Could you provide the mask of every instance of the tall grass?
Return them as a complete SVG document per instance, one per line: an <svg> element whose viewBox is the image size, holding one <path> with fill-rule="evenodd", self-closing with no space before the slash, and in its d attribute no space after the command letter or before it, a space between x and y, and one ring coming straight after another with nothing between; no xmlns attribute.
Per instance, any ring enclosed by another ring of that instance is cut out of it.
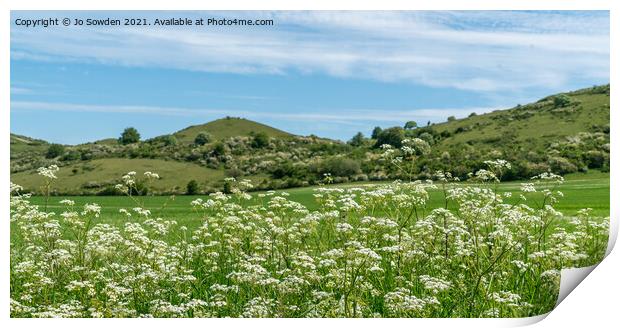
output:
<svg viewBox="0 0 620 328"><path fill-rule="evenodd" d="M572 217L565 217L553 207L562 196L556 189L563 179L551 173L539 175L523 186L519 201L497 190L501 173L509 164L500 160L488 161L489 168L471 175L478 185L455 184L449 173L438 172L436 181L409 181L356 188L335 188L328 185L316 189L315 197L319 205L315 211L289 199L286 192L270 192L252 196L246 192L251 186L248 181L229 181L233 187L231 194L215 193L204 199L197 199L191 204L203 224L194 230L181 225L172 218L155 217L130 193L138 178L134 173L127 174L118 188L135 200L135 207L120 210L126 218L122 228L99 222L101 208L93 203L79 208L70 200L63 200L64 212L53 213L30 203L28 194L21 195L19 186L12 185L11 218L17 230L11 244L11 315L15 317L456 317L518 317L535 315L551 311L557 298L561 268L590 265L601 259L607 245L608 219L591 217L587 209ZM424 152L418 140L404 145L410 148L386 151L385 160L404 168ZM443 207L431 209L427 207L432 189L441 191ZM47 180L46 187L54 181L56 168L43 168L40 172ZM531 194L543 200L533 207L525 204ZM157 174L149 173L144 180L157 179Z"/></svg>

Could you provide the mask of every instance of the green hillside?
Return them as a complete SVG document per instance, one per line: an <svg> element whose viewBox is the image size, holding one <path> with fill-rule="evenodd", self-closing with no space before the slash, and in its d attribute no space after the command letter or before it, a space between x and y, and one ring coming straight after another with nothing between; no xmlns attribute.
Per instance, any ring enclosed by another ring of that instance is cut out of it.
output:
<svg viewBox="0 0 620 328"><path fill-rule="evenodd" d="M511 180L527 179L543 172L569 174L591 170L609 172L610 134L609 84L546 97L536 102L460 119L449 118L447 122L415 128L389 127L376 130L372 138L358 136L347 143L313 136L306 137L298 136L246 119L229 117L190 127L174 133L136 142L122 143L114 137L87 144L60 147L60 152L47 152L52 145L44 141L11 134L11 180L31 190L36 190L41 181L35 172L38 167L54 164L60 167L59 178L55 183L54 192L62 194L108 194L123 174L129 171L153 171L163 176L149 190L155 193L184 193L188 182L195 179L200 193L224 190L226 177L252 180L256 189L274 189L309 186L321 183L328 172L336 183L401 179L429 179L438 170L447 171L462 179L468 179L467 174L486 167L485 160L506 159L513 167L505 172L504 179ZM387 143L398 149L405 138L419 138L429 144L430 152L416 159L414 168L405 175L395 167L379 160L382 152L379 145ZM200 142L195 140L199 133L209 134L208 141Z"/></svg>
<svg viewBox="0 0 620 328"><path fill-rule="evenodd" d="M452 133L451 137L445 140L445 145L452 145L466 143L492 143L498 139L509 140L512 142L542 145L551 141L558 141L565 137L573 135L577 132L608 128L610 120L610 110L609 85L600 87L584 89L564 94L569 103L555 103L558 96L546 97L537 102L522 106L518 106L508 110L499 110L483 115L477 115L462 119L434 125L433 129L440 133Z"/></svg>
<svg viewBox="0 0 620 328"><path fill-rule="evenodd" d="M263 133L271 137L280 138L292 136L291 134L254 121L241 118L236 118L228 117L209 122L205 124L191 126L173 134L180 142L189 143L193 142L196 136L200 133L209 133L215 140L219 140L239 136L248 136L252 134Z"/></svg>
<svg viewBox="0 0 620 328"><path fill-rule="evenodd" d="M57 174L59 185L64 193L79 193L84 190L99 190L104 187L120 183L120 178L129 171L135 171L138 177L142 177L146 171L159 173L160 179L150 183L151 191L156 192L170 189L180 192L184 192L187 183L192 179L202 183L223 179L223 171L211 169L191 163L168 161L153 159L140 159L110 158L108 159L99 159L70 165L62 168ZM22 186L26 189L36 192L38 187L42 185L44 181L42 177L31 171L25 171L11 175L12 182Z"/></svg>

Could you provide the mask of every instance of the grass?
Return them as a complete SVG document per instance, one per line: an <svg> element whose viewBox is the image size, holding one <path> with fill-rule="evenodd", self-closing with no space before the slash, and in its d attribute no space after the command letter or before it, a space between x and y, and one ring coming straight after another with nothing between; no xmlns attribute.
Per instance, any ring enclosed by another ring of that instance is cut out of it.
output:
<svg viewBox="0 0 620 328"><path fill-rule="evenodd" d="M576 214L581 208L593 208L592 215L602 217L609 216L609 208L610 204L609 191L610 186L609 173L592 171L586 174L582 173L567 175L564 184L558 189L564 193L564 197L554 208L569 216ZM160 216L168 219L172 218L191 228L199 226L203 222L199 215L193 211L190 202L195 199L208 197L203 195L184 195L180 196L157 196L137 197L138 201L143 204L143 207L151 210L154 216ZM102 206L102 217L105 222L118 224L127 219L117 211L121 208L132 208L138 206L134 201L127 197L121 196L59 196L50 198L48 209L60 213L64 208L57 203L63 199L73 199L79 206L89 203L96 203ZM317 205L313 195L317 187L305 187L284 190L291 195L288 198L304 205L310 209L316 209ZM522 181L517 182L505 182L500 185L499 191L514 193L510 199L516 201ZM441 191L432 191L430 200L428 204L431 209L443 206ZM33 204L45 205L45 197L35 195L32 199ZM533 197L528 200L528 204L533 207L541 201L540 197ZM331 187L348 187L364 185L362 183L334 185Z"/></svg>
<svg viewBox="0 0 620 328"><path fill-rule="evenodd" d="M197 135L202 132L206 132L212 135L215 140L219 140L237 136L247 136L253 133L264 133L271 137L287 137L292 135L288 133L254 121L240 118L223 118L205 124L192 126L188 127L173 134L180 142L187 143L192 143Z"/></svg>
<svg viewBox="0 0 620 328"><path fill-rule="evenodd" d="M547 142L560 140L564 137L574 135L580 131L589 131L593 125L609 125L609 96L604 93L590 93L578 90L567 94L573 103L565 108L554 108L552 100L548 99L531 104L506 110L499 110L487 114L479 115L434 125L433 128L440 133L445 131L453 132L460 128L464 131L446 139L442 146L454 146L469 143L483 143L499 138L505 138L509 135L515 135L514 141L530 147L533 143L541 147Z"/></svg>
<svg viewBox="0 0 620 328"><path fill-rule="evenodd" d="M86 184L96 185L115 184L120 177L127 173L127 168L131 166L140 176L146 171L157 172L161 178L152 184L153 190L169 190L173 185L179 190L185 190L187 183L193 179L202 184L223 179L224 171L207 168L193 163L161 160L157 159L137 159L115 158L93 160L88 162L75 164L62 168L58 173L58 179L55 184L55 188L64 191L74 191L78 193ZM38 191L43 182L43 178L34 172L27 171L11 174L11 180L28 190Z"/></svg>

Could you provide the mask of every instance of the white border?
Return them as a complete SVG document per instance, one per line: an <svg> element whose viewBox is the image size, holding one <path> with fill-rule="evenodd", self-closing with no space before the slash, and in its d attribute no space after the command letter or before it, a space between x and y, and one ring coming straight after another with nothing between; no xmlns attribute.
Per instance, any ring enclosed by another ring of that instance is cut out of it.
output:
<svg viewBox="0 0 620 328"><path fill-rule="evenodd" d="M610 83L614 86L617 79L618 42L613 43L613 37L618 35L618 1L591 0L587 1L575 0L515 0L504 3L486 0L437 0L415 3L399 0L385 0L366 3L353 0L334 1L316 0L305 3L282 0L230 0L213 3L197 0L185 0L165 1L157 0L145 1L109 0L96 3L72 0L43 0L29 1L3 0L0 4L0 75L0 105L3 110L0 122L0 133L5 140L0 146L4 155L1 170L2 184L9 186L9 148L10 68L10 10L199 10L223 10L227 9L262 10L278 9L283 10L335 10L339 9L372 10L406 9L413 10L486 10L495 9L514 10L519 9L542 10L558 9L567 10L611 10L611 72ZM617 320L616 315L619 289L617 285L620 259L617 251L610 255L574 293L576 297L569 297L555 310L550 313L548 320L543 321L542 326L558 326L599 323L605 326ZM323 319L319 321L308 319L217 319L186 319L181 323L185 326L202 326L206 324L220 326L255 325L269 327L309 327L318 324L331 326L350 324L374 328L377 324L407 327L419 324L426 326L488 327L525 325L538 322L547 316L543 316L520 319L369 319L365 320L347 319ZM125 326L135 323L134 319L79 319L63 320L49 319L23 320L9 319L9 217L3 217L4 230L0 237L2 241L2 267L0 271L2 295L0 309L5 326L52 326L73 327L119 325ZM615 155L618 148L618 132L612 129L611 134L612 155L611 173L611 199L620 199L618 191L618 162ZM617 234L618 224L617 206L612 202L611 210L613 242ZM137 319L142 324L157 326L168 326L171 322L167 320ZM8 215L8 187L0 190L2 208ZM611 110L611 121L613 126L618 126L619 115ZM612 87L611 107L618 103L617 94ZM614 245L610 242L608 253Z"/></svg>

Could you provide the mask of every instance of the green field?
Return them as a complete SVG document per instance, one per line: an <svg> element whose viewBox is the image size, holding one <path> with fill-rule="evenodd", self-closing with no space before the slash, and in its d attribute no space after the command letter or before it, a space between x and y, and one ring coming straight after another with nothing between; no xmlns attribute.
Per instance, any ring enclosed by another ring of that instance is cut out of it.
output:
<svg viewBox="0 0 620 328"><path fill-rule="evenodd" d="M176 220L182 225L193 227L199 226L202 221L201 216L192 209L190 202L197 198L206 199L206 195L183 195L179 196L156 196L134 197L140 205L130 198L125 196L60 196L50 197L47 210L59 213L64 210L64 206L57 203L63 199L73 199L78 207L87 203L96 203L102 207L101 222L114 223L119 223L127 219L117 211L122 208L129 209L138 206L150 209L153 215ZM592 171L586 174L575 174L567 175L564 184L557 189L563 192L564 196L555 207L565 215L569 216L574 215L582 208L593 208L592 215L600 217L609 216L609 206L610 202L609 191L610 186L609 173ZM317 187L307 187L282 190L291 195L286 198L299 202L310 209L316 209L317 205L313 195ZM513 192L511 199L518 199L520 184L524 181L513 181L500 184L499 192ZM429 209L443 206L443 196L440 190L431 191ZM32 203L45 206L45 197L39 196L33 196ZM528 204L533 207L538 206L541 197L532 197L528 199ZM333 185L334 188L343 188L357 186L362 186L366 183L353 183L351 184ZM253 204L258 201L256 197L247 204ZM253 192L254 196L260 192Z"/></svg>

